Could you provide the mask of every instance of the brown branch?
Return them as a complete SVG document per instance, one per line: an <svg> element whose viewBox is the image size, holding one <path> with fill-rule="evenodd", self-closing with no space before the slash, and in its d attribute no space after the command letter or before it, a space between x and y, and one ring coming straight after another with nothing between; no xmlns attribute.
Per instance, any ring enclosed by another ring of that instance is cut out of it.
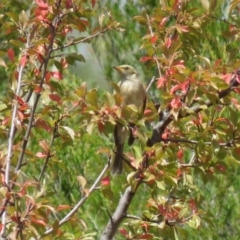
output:
<svg viewBox="0 0 240 240"><path fill-rule="evenodd" d="M41 93L37 93L36 96L36 97L30 116L29 121L22 145L20 154L19 156L17 165L16 170L17 171L21 168L23 159L26 149L33 124L35 114L39 100L41 96ZM46 58L45 58L43 66L43 70L41 80L39 86L41 90L44 83L45 77L45 76L47 72L48 63L50 59L52 51L53 51L53 45L56 33L56 27L58 23L57 24L57 19L55 22L55 26L53 25L51 25L52 31L52 35L51 40L48 47L47 54Z"/></svg>
<svg viewBox="0 0 240 240"><path fill-rule="evenodd" d="M138 183L134 191L133 191L131 186L128 186L124 193L121 197L117 208L112 216L109 221L107 225L100 238L100 240L109 240L113 239L114 235L115 235L118 228L122 221L126 216L127 215L127 211L131 203L137 189L141 182L138 182Z"/></svg>
<svg viewBox="0 0 240 240"><path fill-rule="evenodd" d="M55 139L56 139L57 135L60 122L62 122L62 121L78 104L77 105L72 106L70 110L65 114L59 118L57 122L55 124L51 140L49 145L49 149L51 149L52 146ZM47 167L47 165L49 161L52 156L51 152L49 151L45 159L44 164L38 179L38 182L40 182ZM81 101L77 102L79 103Z"/></svg>
<svg viewBox="0 0 240 240"><path fill-rule="evenodd" d="M173 120L172 116L169 110L170 109L164 109L159 115L159 122L153 127L153 131L152 136L147 142L147 146L152 147L155 143L163 141L162 136L166 128ZM223 90L218 93L219 100L226 96L230 93L235 89L235 87L239 86L239 82L238 78L240 78L240 69L238 69L233 75L231 81L230 80L230 85L227 89ZM197 113L202 111L207 106L208 108L214 105L213 104L210 100L208 100L203 104L194 106L190 108L190 112L194 112ZM179 115L179 119L184 118L190 116L190 113L188 113L183 116ZM203 108L202 105L206 105Z"/></svg>

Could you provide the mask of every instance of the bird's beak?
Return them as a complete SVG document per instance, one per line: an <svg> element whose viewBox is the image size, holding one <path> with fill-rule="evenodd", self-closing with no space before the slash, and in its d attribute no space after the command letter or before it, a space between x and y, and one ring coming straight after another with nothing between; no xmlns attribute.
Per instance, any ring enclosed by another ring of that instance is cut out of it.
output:
<svg viewBox="0 0 240 240"><path fill-rule="evenodd" d="M121 73L123 70L122 68L118 66L114 66L113 68L117 70L117 71Z"/></svg>

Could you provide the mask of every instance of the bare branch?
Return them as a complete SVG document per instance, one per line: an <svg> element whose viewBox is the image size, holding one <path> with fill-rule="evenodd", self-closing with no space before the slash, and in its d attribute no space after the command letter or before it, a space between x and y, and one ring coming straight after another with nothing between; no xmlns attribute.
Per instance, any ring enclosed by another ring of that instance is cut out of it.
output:
<svg viewBox="0 0 240 240"><path fill-rule="evenodd" d="M128 209L131 203L137 189L140 184L140 182L138 182L138 183L134 191L133 191L131 186L127 187L127 188L124 193L121 197L117 208L112 216L109 221L106 227L101 236L100 240L109 240L113 239L114 235L115 235L118 228L120 224L126 215Z"/></svg>
<svg viewBox="0 0 240 240"><path fill-rule="evenodd" d="M104 33L112 28L111 24L110 26L107 27L93 34L86 37L84 37L74 42L72 42L65 44L62 46L57 47L52 49L52 51L55 51L69 47L77 44L87 42L92 39Z"/></svg>
<svg viewBox="0 0 240 240"><path fill-rule="evenodd" d="M59 226L60 226L67 222L70 218L70 217L74 215L77 211L89 197L92 193L97 187L97 186L109 168L110 164L110 158L100 174L89 190L88 194L87 194L81 198L81 199L69 213L61 220L60 219ZM44 232L45 233L41 237L37 238L38 240L42 239L42 237L50 234L53 232L53 228L51 228Z"/></svg>

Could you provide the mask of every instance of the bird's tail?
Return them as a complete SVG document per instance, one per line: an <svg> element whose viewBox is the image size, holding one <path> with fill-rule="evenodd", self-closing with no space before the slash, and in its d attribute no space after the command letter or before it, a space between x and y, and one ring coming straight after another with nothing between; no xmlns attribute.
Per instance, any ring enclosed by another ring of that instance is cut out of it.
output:
<svg viewBox="0 0 240 240"><path fill-rule="evenodd" d="M116 145L115 154L114 152L113 157L111 165L111 172L114 176L116 174L118 175L122 174L123 169L123 165L122 161L123 156L124 144L118 144Z"/></svg>

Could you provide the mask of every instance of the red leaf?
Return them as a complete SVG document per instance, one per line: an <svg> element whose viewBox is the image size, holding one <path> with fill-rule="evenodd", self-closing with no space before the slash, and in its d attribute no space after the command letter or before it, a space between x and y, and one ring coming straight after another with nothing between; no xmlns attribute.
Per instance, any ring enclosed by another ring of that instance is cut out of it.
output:
<svg viewBox="0 0 240 240"><path fill-rule="evenodd" d="M160 77L159 79L158 77L157 84L157 88L160 88L164 86L166 81L165 77Z"/></svg>
<svg viewBox="0 0 240 240"><path fill-rule="evenodd" d="M230 73L231 74L226 74L222 76L223 80L228 84L230 84L230 82L232 78L232 74Z"/></svg>
<svg viewBox="0 0 240 240"><path fill-rule="evenodd" d="M21 63L22 67L24 67L27 61L27 55L26 55L22 56L22 57L20 61L20 65Z"/></svg>
<svg viewBox="0 0 240 240"><path fill-rule="evenodd" d="M144 62L149 61L153 59L152 57L144 56L146 57L142 57L140 60L140 62Z"/></svg>
<svg viewBox="0 0 240 240"><path fill-rule="evenodd" d="M56 94L49 94L49 98L52 100L57 102L60 103L61 99L61 97L60 97Z"/></svg>
<svg viewBox="0 0 240 240"><path fill-rule="evenodd" d="M69 209L72 207L68 205L60 205L57 207L57 211L66 210L64 209Z"/></svg>
<svg viewBox="0 0 240 240"><path fill-rule="evenodd" d="M164 18L163 18L159 25L161 27L163 27L167 21L169 19L166 17Z"/></svg>
<svg viewBox="0 0 240 240"><path fill-rule="evenodd" d="M144 114L144 115L148 115L152 113L152 110L150 109L145 109Z"/></svg>
<svg viewBox="0 0 240 240"><path fill-rule="evenodd" d="M65 0L65 5L67 10L68 9L73 8L73 1L71 0Z"/></svg>
<svg viewBox="0 0 240 240"><path fill-rule="evenodd" d="M7 117L3 119L2 124L3 125L8 125L6 124L10 121L11 117Z"/></svg>
<svg viewBox="0 0 240 240"><path fill-rule="evenodd" d="M189 32L189 30L188 26L179 26L178 24L178 26L181 30L183 32Z"/></svg>
<svg viewBox="0 0 240 240"><path fill-rule="evenodd" d="M44 8L48 8L48 3L47 5L46 1L42 0L35 0L36 3L39 7Z"/></svg>
<svg viewBox="0 0 240 240"><path fill-rule="evenodd" d="M96 3L96 0L92 0L92 5L93 9Z"/></svg>
<svg viewBox="0 0 240 240"><path fill-rule="evenodd" d="M100 132L103 132L104 128L104 123L103 125L102 121L98 121L98 128Z"/></svg>
<svg viewBox="0 0 240 240"><path fill-rule="evenodd" d="M39 225L46 226L48 225L46 224L45 221L38 219L31 219L31 222Z"/></svg>
<svg viewBox="0 0 240 240"><path fill-rule="evenodd" d="M126 229L122 228L120 228L119 231L121 234L127 237L128 235L128 233Z"/></svg>
<svg viewBox="0 0 240 240"><path fill-rule="evenodd" d="M179 84L175 86L170 90L170 94L172 95L173 94L178 90L182 90L183 93L186 93L188 89L189 85L189 81L185 81L185 82Z"/></svg>
<svg viewBox="0 0 240 240"><path fill-rule="evenodd" d="M169 37L165 40L165 44L167 48L170 48L171 44L172 46L172 41L170 37Z"/></svg>
<svg viewBox="0 0 240 240"><path fill-rule="evenodd" d="M44 129L48 132L52 132L52 129L48 123L41 119L38 119L35 124L37 126L35 127L40 127Z"/></svg>
<svg viewBox="0 0 240 240"><path fill-rule="evenodd" d="M65 36L67 33L72 32L72 28L69 26L65 26L62 31L62 34Z"/></svg>
<svg viewBox="0 0 240 240"><path fill-rule="evenodd" d="M190 209L194 212L198 211L197 210L196 203L194 199L190 199L189 202Z"/></svg>
<svg viewBox="0 0 240 240"><path fill-rule="evenodd" d="M217 167L219 171L224 172L226 171L226 169L224 165L218 164L215 166Z"/></svg>
<svg viewBox="0 0 240 240"><path fill-rule="evenodd" d="M35 93L40 93L42 89L40 86L37 86L34 90Z"/></svg>
<svg viewBox="0 0 240 240"><path fill-rule="evenodd" d="M183 149L181 149L177 152L177 156L179 160L180 159L181 160L183 156Z"/></svg>
<svg viewBox="0 0 240 240"><path fill-rule="evenodd" d="M48 155L47 154L42 152L38 152L36 155L36 157L40 158L44 158Z"/></svg>
<svg viewBox="0 0 240 240"><path fill-rule="evenodd" d="M182 105L182 104L181 100L179 96L177 96L173 99L172 100L170 104L173 109L176 109L181 107Z"/></svg>
<svg viewBox="0 0 240 240"><path fill-rule="evenodd" d="M57 71L55 72L51 72L51 76L57 79L62 80L63 78L63 76L61 72Z"/></svg>
<svg viewBox="0 0 240 240"><path fill-rule="evenodd" d="M62 65L63 70L64 69L68 67L68 61L67 63L66 58L62 58L60 62Z"/></svg>
<svg viewBox="0 0 240 240"><path fill-rule="evenodd" d="M140 236L139 235L140 239L152 239L153 237L153 235L151 234L144 234Z"/></svg>
<svg viewBox="0 0 240 240"><path fill-rule="evenodd" d="M11 61L14 62L14 55L15 57L14 51L10 48L8 51L8 56Z"/></svg>
<svg viewBox="0 0 240 240"><path fill-rule="evenodd" d="M151 43L154 44L155 44L158 38L157 36L153 36L151 39Z"/></svg>
<svg viewBox="0 0 240 240"><path fill-rule="evenodd" d="M101 182L102 187L103 186L107 186L110 185L110 179L108 175L107 177L103 178Z"/></svg>
<svg viewBox="0 0 240 240"><path fill-rule="evenodd" d="M13 221L17 223L19 223L20 218L16 216L13 216L11 217L12 221Z"/></svg>
<svg viewBox="0 0 240 240"><path fill-rule="evenodd" d="M239 110L240 110L240 105L239 101L235 98L231 98L231 101L235 107Z"/></svg>

